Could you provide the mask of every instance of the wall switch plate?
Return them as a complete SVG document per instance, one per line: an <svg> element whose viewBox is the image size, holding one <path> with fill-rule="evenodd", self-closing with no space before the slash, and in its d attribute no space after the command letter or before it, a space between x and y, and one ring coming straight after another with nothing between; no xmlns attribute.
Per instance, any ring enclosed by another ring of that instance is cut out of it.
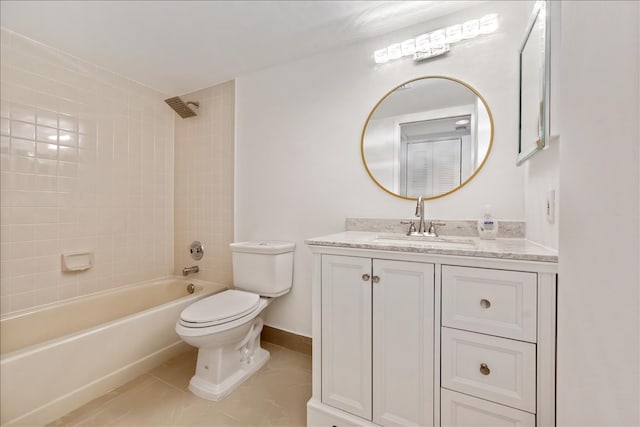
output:
<svg viewBox="0 0 640 427"><path fill-rule="evenodd" d="M546 203L546 218L548 223L553 224L555 220L555 190L550 190L547 192Z"/></svg>

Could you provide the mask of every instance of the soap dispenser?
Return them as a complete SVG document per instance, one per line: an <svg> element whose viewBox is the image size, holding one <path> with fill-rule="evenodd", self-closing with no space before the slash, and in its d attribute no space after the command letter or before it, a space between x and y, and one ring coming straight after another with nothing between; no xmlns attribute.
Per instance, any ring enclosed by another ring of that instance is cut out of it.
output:
<svg viewBox="0 0 640 427"><path fill-rule="evenodd" d="M484 205L484 214L482 219L478 221L478 225L477 226L480 239L496 239L498 231L498 223L493 217L491 213L491 205Z"/></svg>

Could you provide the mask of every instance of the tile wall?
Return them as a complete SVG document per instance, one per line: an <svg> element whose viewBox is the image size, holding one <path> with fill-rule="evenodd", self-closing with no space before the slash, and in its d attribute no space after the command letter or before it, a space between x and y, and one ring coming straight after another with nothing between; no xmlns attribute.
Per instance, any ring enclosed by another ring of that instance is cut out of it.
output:
<svg viewBox="0 0 640 427"><path fill-rule="evenodd" d="M199 101L198 117L184 119L176 118L175 136L175 272L179 275L185 266L198 265L201 271L193 277L229 285L232 283L232 266L229 245L234 239L234 135L235 83L230 81L219 85L182 96L183 101ZM189 244L195 240L202 242L204 249L204 257L199 261L194 261L189 254Z"/></svg>
<svg viewBox="0 0 640 427"><path fill-rule="evenodd" d="M174 113L164 103L162 94L80 60L2 29L1 38L1 150L0 309L1 314L97 291L172 274L173 270ZM61 273L61 252L87 249L94 252L95 266L85 272ZM187 132L200 135L200 125ZM211 203L210 209L218 209L218 199Z"/></svg>

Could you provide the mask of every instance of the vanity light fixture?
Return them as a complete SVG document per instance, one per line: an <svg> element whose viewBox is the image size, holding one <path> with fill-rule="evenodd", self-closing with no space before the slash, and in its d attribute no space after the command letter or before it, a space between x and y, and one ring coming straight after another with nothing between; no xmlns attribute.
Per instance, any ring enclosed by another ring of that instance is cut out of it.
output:
<svg viewBox="0 0 640 427"><path fill-rule="evenodd" d="M397 59L409 56L413 56L414 60L418 61L447 53L450 49L450 44L474 38L481 34L489 34L495 32L498 27L498 14L489 14L480 18L467 21L461 24L452 25L442 29L435 30L401 42L392 44L386 48L374 51L374 60L376 64L382 64Z"/></svg>

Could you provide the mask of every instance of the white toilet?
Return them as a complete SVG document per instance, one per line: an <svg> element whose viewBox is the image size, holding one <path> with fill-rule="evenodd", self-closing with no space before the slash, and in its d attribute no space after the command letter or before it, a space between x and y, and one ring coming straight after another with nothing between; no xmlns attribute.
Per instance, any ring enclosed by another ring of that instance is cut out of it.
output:
<svg viewBox="0 0 640 427"><path fill-rule="evenodd" d="M195 375L191 379L189 389L197 396L211 400L219 400L227 395L268 361L270 353L260 347L260 335L263 325L261 313L270 303L271 299L289 292L292 285L293 259L294 243L279 241L250 241L231 244L233 263L234 289L225 291L200 300L183 310L176 325L176 332L186 343L199 348Z"/></svg>

